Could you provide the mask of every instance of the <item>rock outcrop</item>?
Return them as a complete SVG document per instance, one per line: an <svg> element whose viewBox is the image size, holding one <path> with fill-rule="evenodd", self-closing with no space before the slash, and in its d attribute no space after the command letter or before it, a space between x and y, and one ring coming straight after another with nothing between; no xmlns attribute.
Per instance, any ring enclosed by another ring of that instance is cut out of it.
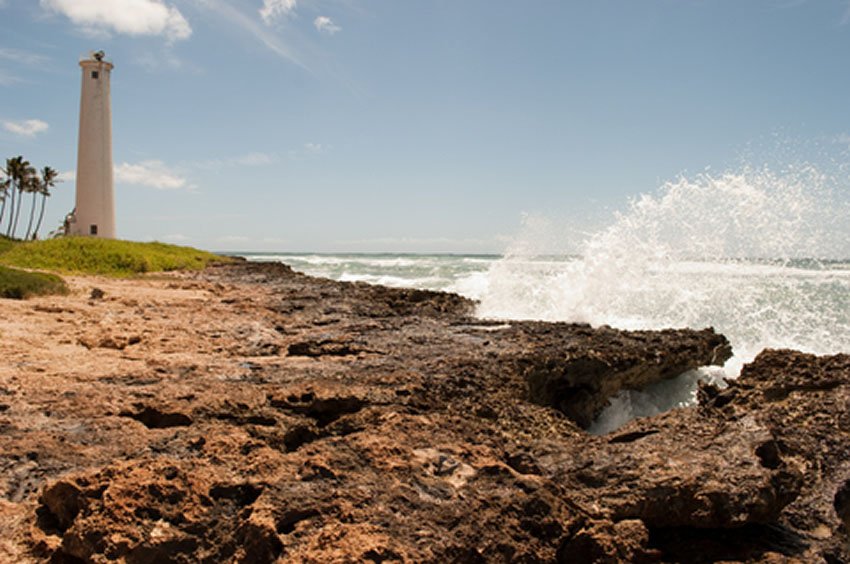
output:
<svg viewBox="0 0 850 564"><path fill-rule="evenodd" d="M102 299L90 300L91 279L72 279L73 294L12 304L0 316L8 368L0 377L0 560L70 562L500 562L847 561L850 512L850 359L844 355L820 358L787 351L766 351L727 389L702 388L702 405L635 421L606 436L591 436L583 430L618 391L645 386L701 365L722 363L730 354L727 340L710 330L630 332L579 325L476 320L472 301L449 294L340 283L306 277L280 265L242 263L157 279L126 281L96 280Z"/></svg>

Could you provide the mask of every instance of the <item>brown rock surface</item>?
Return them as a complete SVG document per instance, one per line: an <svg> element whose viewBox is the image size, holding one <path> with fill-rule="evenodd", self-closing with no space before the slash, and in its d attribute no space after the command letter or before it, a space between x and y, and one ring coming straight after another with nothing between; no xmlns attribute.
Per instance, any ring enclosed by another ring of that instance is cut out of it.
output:
<svg viewBox="0 0 850 564"><path fill-rule="evenodd" d="M0 350L5 361L0 376L0 561L125 562L479 562L754 561L846 561L850 499L848 358L815 358L790 352L766 352L728 390L703 389L703 406L636 421L607 436L590 436L582 430L620 389L636 389L700 365L722 362L730 354L726 340L710 331L626 332L580 325L484 321L471 317L473 303L454 295L315 280L281 266L244 263L188 273L131 280L74 278L70 296L0 302Z"/></svg>

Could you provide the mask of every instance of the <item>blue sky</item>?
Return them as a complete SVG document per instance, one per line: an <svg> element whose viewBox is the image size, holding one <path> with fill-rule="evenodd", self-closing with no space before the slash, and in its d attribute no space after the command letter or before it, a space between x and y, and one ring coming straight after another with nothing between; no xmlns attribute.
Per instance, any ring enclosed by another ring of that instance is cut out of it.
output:
<svg viewBox="0 0 850 564"><path fill-rule="evenodd" d="M23 155L38 166L49 164L67 176L49 201L47 225L52 227L72 208L80 76L77 60L92 50L103 49L116 66L112 76L113 127L119 237L138 240L162 240L217 250L500 252L527 214L543 216L578 232L594 228L632 198L682 174L738 166L743 156L780 138L845 155L850 143L850 2L843 0L611 0L510 2L495 0L0 0L0 155Z"/></svg>

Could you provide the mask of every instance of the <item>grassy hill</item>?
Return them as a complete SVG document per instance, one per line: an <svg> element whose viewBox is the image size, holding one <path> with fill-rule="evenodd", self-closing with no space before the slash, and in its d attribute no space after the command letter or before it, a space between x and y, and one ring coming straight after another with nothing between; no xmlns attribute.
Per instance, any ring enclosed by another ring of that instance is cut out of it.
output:
<svg viewBox="0 0 850 564"><path fill-rule="evenodd" d="M214 262L221 262L234 260L196 249L161 243L145 243L82 237L70 237L40 241L20 242L0 237L0 296L22 298L38 294L67 292L67 288L59 276L22 271L15 268L51 271L66 274L93 274L117 277L126 277L144 273L180 270L199 270Z"/></svg>

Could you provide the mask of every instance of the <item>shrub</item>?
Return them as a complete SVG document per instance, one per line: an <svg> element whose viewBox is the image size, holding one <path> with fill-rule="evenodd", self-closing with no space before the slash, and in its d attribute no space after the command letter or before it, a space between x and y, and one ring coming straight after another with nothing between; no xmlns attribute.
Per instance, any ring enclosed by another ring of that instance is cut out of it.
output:
<svg viewBox="0 0 850 564"><path fill-rule="evenodd" d="M0 298L25 299L31 296L53 294L64 294L68 292L66 284L60 277L51 274L28 272L0 266Z"/></svg>

